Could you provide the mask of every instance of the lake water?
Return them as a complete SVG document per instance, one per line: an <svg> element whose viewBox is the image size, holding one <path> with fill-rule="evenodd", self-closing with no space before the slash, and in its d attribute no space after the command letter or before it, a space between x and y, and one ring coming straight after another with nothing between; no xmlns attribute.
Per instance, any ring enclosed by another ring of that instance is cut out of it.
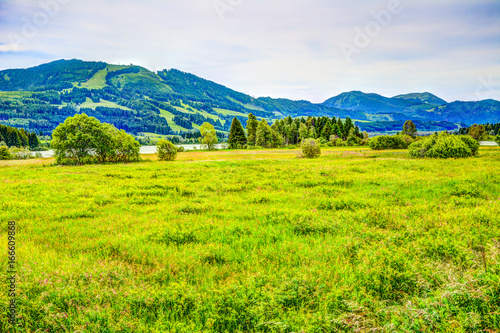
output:
<svg viewBox="0 0 500 333"><path fill-rule="evenodd" d="M140 154L155 154L156 152L156 146L141 146L140 150ZM185 150L197 150L202 149L202 145L196 144L189 144L185 145L175 145L178 146L184 147ZM47 150L49 151L44 151L40 152L42 156L42 157L46 158L47 157L53 157L55 151L51 150ZM221 149L225 148L228 144L219 144L214 146L217 149ZM34 155L37 152L33 152Z"/></svg>
<svg viewBox="0 0 500 333"><path fill-rule="evenodd" d="M156 146L141 146L140 153L143 154L155 154L156 152ZM198 150L202 148L202 146L198 144L191 144L187 145L175 145L177 146L181 146L185 148L185 150ZM40 152L44 158L47 157L52 157L54 154L53 150L48 150L50 151L46 151ZM481 146L495 146L499 145L495 142L484 141L480 142ZM219 145L215 145L216 149L223 149L228 145L226 144L217 144Z"/></svg>
<svg viewBox="0 0 500 333"><path fill-rule="evenodd" d="M492 141L480 141L480 145L483 146L498 146L498 144L496 142Z"/></svg>

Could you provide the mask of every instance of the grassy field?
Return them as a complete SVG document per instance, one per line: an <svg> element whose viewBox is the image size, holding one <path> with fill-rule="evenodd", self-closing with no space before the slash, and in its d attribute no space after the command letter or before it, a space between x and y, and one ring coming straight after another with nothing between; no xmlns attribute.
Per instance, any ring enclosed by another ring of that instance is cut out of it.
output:
<svg viewBox="0 0 500 333"><path fill-rule="evenodd" d="M108 74L108 70L107 69L103 69L98 72L91 78L86 82L80 85L83 87L90 89L101 89L105 87L106 85L106 75Z"/></svg>
<svg viewBox="0 0 500 333"><path fill-rule="evenodd" d="M150 155L142 163L72 167L51 166L53 159L0 162L0 245L4 259L1 280L6 281L7 221L17 222L18 288L18 332L458 332L500 332L500 148L481 148L480 157L463 160L409 160L404 152L346 148L326 149L319 160L298 159L294 150L194 152L180 153L176 162L160 162ZM7 292L0 292L0 332L7 331Z"/></svg>
<svg viewBox="0 0 500 333"><path fill-rule="evenodd" d="M160 111L161 113L160 115L164 117L167 121L169 126L171 127L173 131L187 131L189 130L181 126L176 124L173 120L174 116L175 115L165 110L161 109Z"/></svg>
<svg viewBox="0 0 500 333"><path fill-rule="evenodd" d="M82 103L79 108L91 108L95 110L95 108L99 106L103 107L112 108L116 108L126 110L130 110L132 109L122 106L121 106L113 102L105 100L101 100L99 103L95 103L89 98L87 98L86 102Z"/></svg>
<svg viewBox="0 0 500 333"><path fill-rule="evenodd" d="M225 115L234 116L248 117L248 114L243 113L235 111L224 109L218 108L214 108L214 110L221 114Z"/></svg>

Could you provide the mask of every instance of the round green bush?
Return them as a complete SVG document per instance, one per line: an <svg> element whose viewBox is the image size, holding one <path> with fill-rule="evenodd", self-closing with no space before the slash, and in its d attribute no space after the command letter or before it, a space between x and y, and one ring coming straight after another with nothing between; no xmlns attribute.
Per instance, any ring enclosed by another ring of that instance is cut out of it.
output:
<svg viewBox="0 0 500 333"><path fill-rule="evenodd" d="M301 146L302 152L302 156L308 158L317 158L321 156L321 148L320 144L313 139L306 139L302 142Z"/></svg>
<svg viewBox="0 0 500 333"><path fill-rule="evenodd" d="M340 138L332 138L334 139L330 140L331 146L336 147L342 147L347 146L347 142L344 141Z"/></svg>
<svg viewBox="0 0 500 333"><path fill-rule="evenodd" d="M185 152L185 148L182 146L176 146L177 152Z"/></svg>
<svg viewBox="0 0 500 333"><path fill-rule="evenodd" d="M70 165L78 165L98 163L117 162L130 162L140 160L140 143L132 136L128 134L123 130L119 130L110 124L102 123L94 117L90 117L83 113L68 118L55 129L52 135L52 139L51 145L54 150L57 164Z"/></svg>
<svg viewBox="0 0 500 333"><path fill-rule="evenodd" d="M0 160L9 160L13 159L13 157L8 148L9 147L4 146L0 146Z"/></svg>
<svg viewBox="0 0 500 333"><path fill-rule="evenodd" d="M464 158L474 156L478 153L479 146L478 142L471 137L467 135L458 136L445 133L442 133L437 135L433 135L423 140L415 142L409 146L409 156L416 158Z"/></svg>
<svg viewBox="0 0 500 333"><path fill-rule="evenodd" d="M379 136L374 138L370 140L369 144L370 148L374 150L397 149L407 149L411 143L412 144L413 140L410 136L406 135L396 135L392 136Z"/></svg>
<svg viewBox="0 0 500 333"><path fill-rule="evenodd" d="M494 139L495 142L500 145L500 134L498 134Z"/></svg>
<svg viewBox="0 0 500 333"><path fill-rule="evenodd" d="M178 151L174 144L167 140L163 139L158 142L157 147L157 152L159 160L164 161L172 161L176 159Z"/></svg>

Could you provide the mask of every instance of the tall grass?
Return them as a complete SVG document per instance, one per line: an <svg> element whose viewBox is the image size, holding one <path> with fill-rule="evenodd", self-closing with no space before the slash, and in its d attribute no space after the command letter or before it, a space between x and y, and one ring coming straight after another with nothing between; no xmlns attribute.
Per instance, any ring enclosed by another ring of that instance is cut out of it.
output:
<svg viewBox="0 0 500 333"><path fill-rule="evenodd" d="M179 153L179 161L69 167L16 163L0 165L0 248L6 249L7 221L17 221L19 274L18 332L435 332L499 331L500 327L500 148L481 148L480 157L462 160L409 160L404 152L372 152L364 150L326 149L318 160L296 159L294 151L210 152ZM0 332L8 329L6 292L0 292ZM6 254L0 279L6 279Z"/></svg>

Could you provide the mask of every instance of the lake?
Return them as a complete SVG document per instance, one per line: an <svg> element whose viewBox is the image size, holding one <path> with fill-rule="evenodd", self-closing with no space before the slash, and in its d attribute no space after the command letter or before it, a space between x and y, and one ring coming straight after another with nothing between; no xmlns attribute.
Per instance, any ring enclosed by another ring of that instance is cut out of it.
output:
<svg viewBox="0 0 500 333"><path fill-rule="evenodd" d="M155 154L156 152L156 146L141 146L140 153L141 154ZM182 147L186 150L197 150L202 149L202 145L198 144L187 144L185 145L176 145L176 146ZM49 151L43 151L39 153L45 158L49 157L53 157L55 151L51 150L47 150ZM228 144L218 144L214 146L217 149L221 149L225 148ZM33 152L33 155L37 153Z"/></svg>

